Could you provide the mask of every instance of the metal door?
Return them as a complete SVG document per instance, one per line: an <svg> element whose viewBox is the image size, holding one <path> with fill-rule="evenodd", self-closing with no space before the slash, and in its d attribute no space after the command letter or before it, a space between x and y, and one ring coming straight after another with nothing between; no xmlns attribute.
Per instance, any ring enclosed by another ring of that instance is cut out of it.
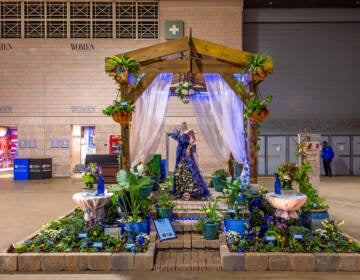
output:
<svg viewBox="0 0 360 280"><path fill-rule="evenodd" d="M350 175L350 136L333 136L331 141L335 156L332 164L333 174L336 175Z"/></svg>
<svg viewBox="0 0 360 280"><path fill-rule="evenodd" d="M281 162L282 163L286 161L286 153L287 149L286 140L286 136L268 136L267 139L267 175L272 175L277 172L278 166Z"/></svg>
<svg viewBox="0 0 360 280"><path fill-rule="evenodd" d="M360 175L360 136L353 136L352 141L352 175Z"/></svg>
<svg viewBox="0 0 360 280"><path fill-rule="evenodd" d="M258 140L258 145L259 143L260 148L258 152L258 175L266 175L265 164L265 136L260 136Z"/></svg>
<svg viewBox="0 0 360 280"><path fill-rule="evenodd" d="M298 136L294 135L296 136L289 136L288 139L288 149L289 153L288 156L289 162L295 162L297 165L299 162L298 156L297 158L295 154L297 152L297 148Z"/></svg>

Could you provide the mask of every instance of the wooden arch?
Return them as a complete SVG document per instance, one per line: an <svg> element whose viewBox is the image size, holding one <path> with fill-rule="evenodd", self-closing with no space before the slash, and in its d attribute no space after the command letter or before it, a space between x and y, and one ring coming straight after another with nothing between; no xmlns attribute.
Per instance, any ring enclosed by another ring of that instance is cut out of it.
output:
<svg viewBox="0 0 360 280"><path fill-rule="evenodd" d="M121 98L127 100L136 101L146 89L154 80L159 73L178 73L182 74L186 73L195 75L206 73L219 73L229 86L239 97L246 104L246 97L243 92L239 92L236 88L238 82L233 75L235 73L243 73L248 71L249 58L255 54L192 37L190 33L190 36L174 40L168 41L151 46L134 50L124 53L127 57L135 59L140 65L140 72L145 74L141 79L137 87L132 87L126 84L120 84L121 92ZM129 149L129 125L121 125L121 133L123 142L122 163L122 169L130 170ZM251 163L250 172L251 181L255 183L257 179L257 152L252 151L250 162ZM264 72L264 77L273 71L273 61L270 59L263 68ZM252 146L257 143L257 135L255 130L249 132L251 139ZM256 87L259 81L250 81L251 92L256 92ZM256 128L256 123L250 126ZM108 71L112 69L105 69Z"/></svg>

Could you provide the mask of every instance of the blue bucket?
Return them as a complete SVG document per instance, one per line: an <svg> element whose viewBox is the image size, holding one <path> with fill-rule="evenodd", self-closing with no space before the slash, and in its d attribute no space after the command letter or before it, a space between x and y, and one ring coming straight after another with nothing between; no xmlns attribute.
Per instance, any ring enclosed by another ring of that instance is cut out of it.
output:
<svg viewBox="0 0 360 280"><path fill-rule="evenodd" d="M242 220L233 219L225 218L224 221L224 230L225 232L232 231L238 232L240 235L244 235L246 228L245 224L249 224L250 223L250 219L246 219Z"/></svg>

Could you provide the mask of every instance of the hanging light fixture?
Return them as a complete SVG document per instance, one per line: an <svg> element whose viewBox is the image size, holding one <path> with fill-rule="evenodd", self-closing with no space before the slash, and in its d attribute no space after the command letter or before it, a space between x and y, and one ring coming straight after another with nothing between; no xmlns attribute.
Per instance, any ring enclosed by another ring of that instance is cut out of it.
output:
<svg viewBox="0 0 360 280"><path fill-rule="evenodd" d="M184 78L182 82L180 82L175 90L178 96L184 104L188 104L190 101L190 96L195 93L193 86L191 82L189 79L187 74L184 74Z"/></svg>
<svg viewBox="0 0 360 280"><path fill-rule="evenodd" d="M0 137L4 137L7 133L8 128L6 127L0 127Z"/></svg>

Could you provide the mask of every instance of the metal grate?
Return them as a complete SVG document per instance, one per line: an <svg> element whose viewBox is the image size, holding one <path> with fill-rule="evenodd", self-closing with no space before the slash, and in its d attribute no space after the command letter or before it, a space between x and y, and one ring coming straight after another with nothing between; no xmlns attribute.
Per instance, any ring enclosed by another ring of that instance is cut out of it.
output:
<svg viewBox="0 0 360 280"><path fill-rule="evenodd" d="M48 2L47 5L47 18L50 19L66 19L67 17L67 3L65 2Z"/></svg>
<svg viewBox="0 0 360 280"><path fill-rule="evenodd" d="M8 21L5 21L1 22L1 37L4 38L21 38L21 22L19 21L14 21L6 22Z"/></svg>
<svg viewBox="0 0 360 280"><path fill-rule="evenodd" d="M111 38L134 39L157 39L159 35L159 5L158 1L148 1L144 0L140 1L113 0L93 1L88 0L68 1L55 1L51 0L45 1L4 1L0 0L0 38Z"/></svg>
<svg viewBox="0 0 360 280"><path fill-rule="evenodd" d="M44 2L25 2L24 4L25 10L25 18L28 19L40 19L44 18Z"/></svg>
<svg viewBox="0 0 360 280"><path fill-rule="evenodd" d="M67 26L66 21L50 21L48 22L47 23L47 38L66 38L67 36Z"/></svg>
<svg viewBox="0 0 360 280"><path fill-rule="evenodd" d="M77 21L75 22L71 22L70 35L71 38L90 38L90 22L88 21L79 22Z"/></svg>
<svg viewBox="0 0 360 280"><path fill-rule="evenodd" d="M117 22L116 29L116 37L119 38L128 39L132 39L136 38L136 22L134 21L127 21L123 22L119 21L121 22Z"/></svg>
<svg viewBox="0 0 360 280"><path fill-rule="evenodd" d="M1 7L0 12L1 10L1 18L4 19L20 19L21 17L21 2L2 2L0 3Z"/></svg>
<svg viewBox="0 0 360 280"><path fill-rule="evenodd" d="M25 38L44 38L44 22L42 21L27 21L29 22L25 22Z"/></svg>
<svg viewBox="0 0 360 280"><path fill-rule="evenodd" d="M138 24L138 38L143 39L154 39L158 38L158 24L157 22L141 21Z"/></svg>

